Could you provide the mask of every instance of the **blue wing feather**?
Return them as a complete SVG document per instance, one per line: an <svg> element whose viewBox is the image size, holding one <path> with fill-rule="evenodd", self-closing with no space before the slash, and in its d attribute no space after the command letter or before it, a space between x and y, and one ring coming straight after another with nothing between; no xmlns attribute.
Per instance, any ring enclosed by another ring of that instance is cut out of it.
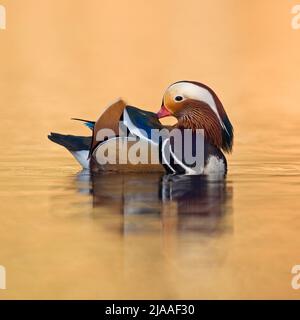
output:
<svg viewBox="0 0 300 320"><path fill-rule="evenodd" d="M85 126L92 130L93 130L94 126L95 126L95 122L94 121L84 120L85 119L72 118L72 120L80 121L84 123Z"/></svg>

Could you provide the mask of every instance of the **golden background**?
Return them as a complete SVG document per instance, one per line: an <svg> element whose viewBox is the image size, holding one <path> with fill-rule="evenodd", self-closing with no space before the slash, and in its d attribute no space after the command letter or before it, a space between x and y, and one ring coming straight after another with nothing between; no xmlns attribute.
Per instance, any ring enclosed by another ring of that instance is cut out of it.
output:
<svg viewBox="0 0 300 320"><path fill-rule="evenodd" d="M291 29L291 9L298 1L275 0L159 0L148 1L138 0L119 1L97 0L0 0L7 10L7 30L0 30L0 76L1 144L0 264L5 265L8 272L8 290L0 292L0 298L210 298L288 298L300 298L300 293L290 288L291 269L294 264L300 264L299 245L299 196L300 46L300 30ZM212 87L218 94L235 127L235 145L233 155L229 157L229 182L234 186L234 236L225 242L214 239L211 245L223 254L222 248L226 246L226 258L221 270L205 267L192 271L187 267L194 264L186 256L184 265L174 269L158 255L154 260L147 260L148 252L160 252L160 244L142 238L143 249L134 249L134 241L130 242L132 278L121 285L118 278L121 267L118 259L123 241L103 229L99 230L74 204L78 196L72 193L72 180L79 168L66 151L49 142L46 137L49 131L89 134L81 125L68 120L73 116L95 120L107 104L121 96L131 104L154 111L159 109L163 92L170 83L183 79L200 81ZM107 236L111 245L101 245ZM198 288L195 279L202 279Z"/></svg>

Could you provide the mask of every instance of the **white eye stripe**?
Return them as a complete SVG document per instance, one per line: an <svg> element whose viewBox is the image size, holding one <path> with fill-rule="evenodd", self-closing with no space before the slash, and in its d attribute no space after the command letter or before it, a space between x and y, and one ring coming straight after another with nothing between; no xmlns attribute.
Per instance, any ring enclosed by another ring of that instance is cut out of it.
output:
<svg viewBox="0 0 300 320"><path fill-rule="evenodd" d="M225 126L220 116L214 99L211 93L206 89L192 83L186 82L180 82L174 84L170 86L168 90L171 92L175 91L175 95L174 100L176 96L182 96L182 95L187 98L202 101L206 103L213 111L217 116L220 123L223 128L227 131ZM178 94L180 93L178 92L182 93L184 94Z"/></svg>

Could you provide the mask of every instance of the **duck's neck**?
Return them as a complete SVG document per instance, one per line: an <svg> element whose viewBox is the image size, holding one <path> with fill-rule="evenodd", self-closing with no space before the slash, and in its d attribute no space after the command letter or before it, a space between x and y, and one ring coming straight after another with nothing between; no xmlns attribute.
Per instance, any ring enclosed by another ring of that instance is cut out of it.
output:
<svg viewBox="0 0 300 320"><path fill-rule="evenodd" d="M185 110L177 115L178 123L177 121L176 127L182 129L191 129L194 131L198 129L204 129L205 138L209 141L208 142L220 149L222 145L222 128L216 116L213 112L209 107L201 106L201 108L185 108Z"/></svg>

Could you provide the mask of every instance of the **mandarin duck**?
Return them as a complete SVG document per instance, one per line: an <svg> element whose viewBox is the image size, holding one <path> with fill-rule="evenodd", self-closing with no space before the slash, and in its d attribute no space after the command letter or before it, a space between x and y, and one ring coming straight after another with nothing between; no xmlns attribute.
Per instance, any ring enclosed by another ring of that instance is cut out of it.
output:
<svg viewBox="0 0 300 320"><path fill-rule="evenodd" d="M164 94L160 110L156 113L145 111L135 107L127 105L123 100L119 100L108 107L96 122L79 119L74 120L83 121L86 126L94 131L90 137L64 135L52 133L48 136L50 140L67 148L77 160L85 169L89 169L93 172L101 171L146 172L166 172L170 174L206 175L215 174L225 175L227 171L227 161L222 151L230 154L233 144L233 127L220 100L212 89L205 85L194 81L179 81L169 86ZM158 120L171 115L177 119L177 123L173 126L165 126ZM181 138L177 140L170 133L175 131L181 134ZM193 155L194 162L186 161L186 155ZM198 155L200 149L200 161L196 161Z"/></svg>

